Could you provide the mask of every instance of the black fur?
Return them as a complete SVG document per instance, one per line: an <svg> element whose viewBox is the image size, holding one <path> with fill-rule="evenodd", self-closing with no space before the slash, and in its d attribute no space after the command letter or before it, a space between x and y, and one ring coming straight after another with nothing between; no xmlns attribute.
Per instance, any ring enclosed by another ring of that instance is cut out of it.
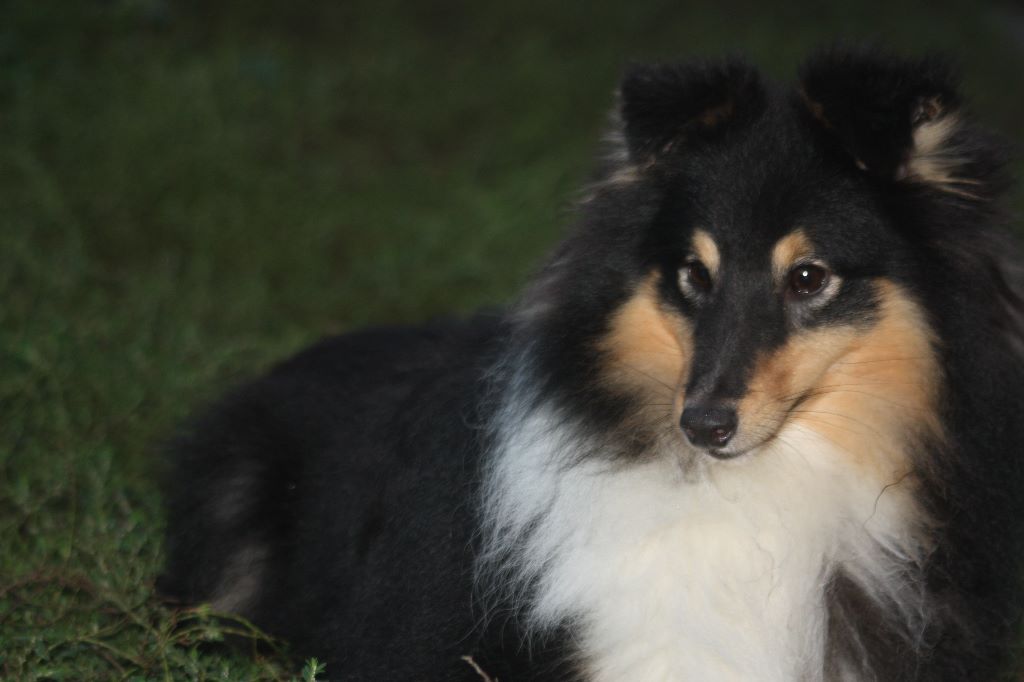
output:
<svg viewBox="0 0 1024 682"><path fill-rule="evenodd" d="M880 174L892 175L910 147L913 127L934 115L929 108L953 109L960 105L953 81L952 70L945 60L933 56L907 63L864 49L854 51L832 50L823 53L806 65L801 74L803 91L810 100L820 106L824 119L849 151L869 169Z"/></svg>
<svg viewBox="0 0 1024 682"><path fill-rule="evenodd" d="M643 401L607 387L596 370L604 360L596 342L608 331L609 317L649 271L661 272L660 299L705 331L697 341L690 389L713 384L723 397L742 393L756 352L780 345L801 327L867 323L878 310L869 281L883 276L905 287L924 307L936 333L945 382L941 416L949 439L925 443L920 465L926 506L936 520L934 551L923 574L933 615L919 642L907 642L885 610L839 570L831 579L827 680L837 679L844 660L867 681L994 680L1011 673L1021 625L1024 520L1024 364L1021 360L1021 308L995 201L1005 187L1003 145L967 120L955 131L959 177L970 180L969 197L898 173L913 152L914 127L962 108L949 66L933 58L911 61L857 49L824 51L805 65L798 89L784 89L766 82L742 60L633 68L622 83L620 118L624 153L603 164L574 228L511 312L409 328L377 329L326 340L227 396L192 422L170 447L168 562L160 590L187 603L217 600L328 662L330 680L480 680L464 655L501 681L583 679L570 623L558 635L528 642L511 602L484 611L474 585L475 559L480 550L480 487L489 452L494 408L509 387L508 365L528 354L538 394L563 406L566 418L603 437L607 455L629 466L659 435L619 428ZM695 307L674 285L692 228L717 226L732 257L762 253L795 225L802 226L844 279L840 296L793 327L753 273L723 281L714 306Z"/></svg>
<svg viewBox="0 0 1024 682"><path fill-rule="evenodd" d="M708 140L755 117L763 108L765 95L759 73L741 60L734 59L719 63L664 65L637 65L629 70L621 86L622 113L629 150L635 161L646 161L668 153L673 145L681 143L691 149L697 140Z"/></svg>

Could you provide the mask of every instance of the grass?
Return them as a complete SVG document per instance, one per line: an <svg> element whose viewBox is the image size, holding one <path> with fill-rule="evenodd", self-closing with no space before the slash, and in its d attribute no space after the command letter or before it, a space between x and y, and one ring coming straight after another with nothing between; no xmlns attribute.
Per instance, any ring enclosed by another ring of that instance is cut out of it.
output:
<svg viewBox="0 0 1024 682"><path fill-rule="evenodd" d="M283 680L330 675L296 663L264 642L258 654L217 644L230 632L261 641L247 623L215 621L205 609L173 613L155 600L152 585L161 563L162 522L155 446L195 404L319 336L374 322L410 320L507 301L569 218L567 208L586 169L621 67L628 59L744 51L774 74L787 78L807 49L837 37L878 37L908 52L939 46L962 58L967 88L983 118L1021 144L1024 133L1024 15L1009 4L863 1L821 3L804 0L769 10L750 0L728 0L702 6L673 2L503 3L291 2L116 0L9 0L0 10L0 675L11 680ZM1020 191L1011 204L1024 209Z"/></svg>

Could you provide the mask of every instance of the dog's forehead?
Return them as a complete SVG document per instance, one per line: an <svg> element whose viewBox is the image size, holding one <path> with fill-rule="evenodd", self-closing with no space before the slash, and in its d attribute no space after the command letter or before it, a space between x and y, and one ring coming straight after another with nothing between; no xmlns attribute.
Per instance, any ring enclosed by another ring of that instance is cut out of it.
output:
<svg viewBox="0 0 1024 682"><path fill-rule="evenodd" d="M832 168L827 158L798 131L786 127L781 130L767 129L755 131L736 143L726 146L697 163L704 172L698 181L698 190L693 193L693 235L712 244L722 260L744 260L770 266L778 245L788 239L788 250L793 251L798 233L802 251L815 242L826 225L843 222L845 215L863 215L868 203L839 168Z"/></svg>

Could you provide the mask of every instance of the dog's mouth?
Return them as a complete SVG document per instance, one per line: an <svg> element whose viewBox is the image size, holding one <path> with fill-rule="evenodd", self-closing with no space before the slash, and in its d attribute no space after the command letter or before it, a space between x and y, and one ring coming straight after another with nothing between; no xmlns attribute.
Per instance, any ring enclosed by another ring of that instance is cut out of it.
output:
<svg viewBox="0 0 1024 682"><path fill-rule="evenodd" d="M701 452L718 461L727 461L738 460L748 455L753 455L776 439L777 431L776 432L762 438L752 443L748 443L738 444L734 447L716 448L700 448Z"/></svg>
<svg viewBox="0 0 1024 682"><path fill-rule="evenodd" d="M749 449L735 451L721 450L707 450L704 452L718 460L727 461L736 459L752 451L754 447L749 447Z"/></svg>
<svg viewBox="0 0 1024 682"><path fill-rule="evenodd" d="M726 461L739 458L763 444L763 443L751 447L738 450L720 449L708 449L704 450L705 453L718 460Z"/></svg>
<svg viewBox="0 0 1024 682"><path fill-rule="evenodd" d="M735 437L726 445L718 447L711 445L700 444L696 443L684 433L680 434L690 451L698 453L719 461L728 461L740 459L750 454L754 454L760 449L775 439L777 431L772 432L759 438L746 438L742 432L737 433Z"/></svg>
<svg viewBox="0 0 1024 682"><path fill-rule="evenodd" d="M716 460L723 461L737 460L749 454L753 454L777 440L779 434L789 422L794 414L813 394L812 390L808 389L793 399L788 406L772 415L755 414L738 416L736 433L725 446L703 445L694 444L689 434L684 434L690 441L692 447Z"/></svg>

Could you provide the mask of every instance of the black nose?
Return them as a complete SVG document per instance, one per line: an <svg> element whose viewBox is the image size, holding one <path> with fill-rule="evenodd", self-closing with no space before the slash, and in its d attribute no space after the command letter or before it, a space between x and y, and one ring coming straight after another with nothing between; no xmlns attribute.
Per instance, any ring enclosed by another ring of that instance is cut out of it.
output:
<svg viewBox="0 0 1024 682"><path fill-rule="evenodd" d="M737 416L735 410L729 407L706 405L698 405L690 407L686 407L681 415L680 425L690 442L694 445L701 447L710 447L719 448L725 446L735 432L737 424Z"/></svg>

